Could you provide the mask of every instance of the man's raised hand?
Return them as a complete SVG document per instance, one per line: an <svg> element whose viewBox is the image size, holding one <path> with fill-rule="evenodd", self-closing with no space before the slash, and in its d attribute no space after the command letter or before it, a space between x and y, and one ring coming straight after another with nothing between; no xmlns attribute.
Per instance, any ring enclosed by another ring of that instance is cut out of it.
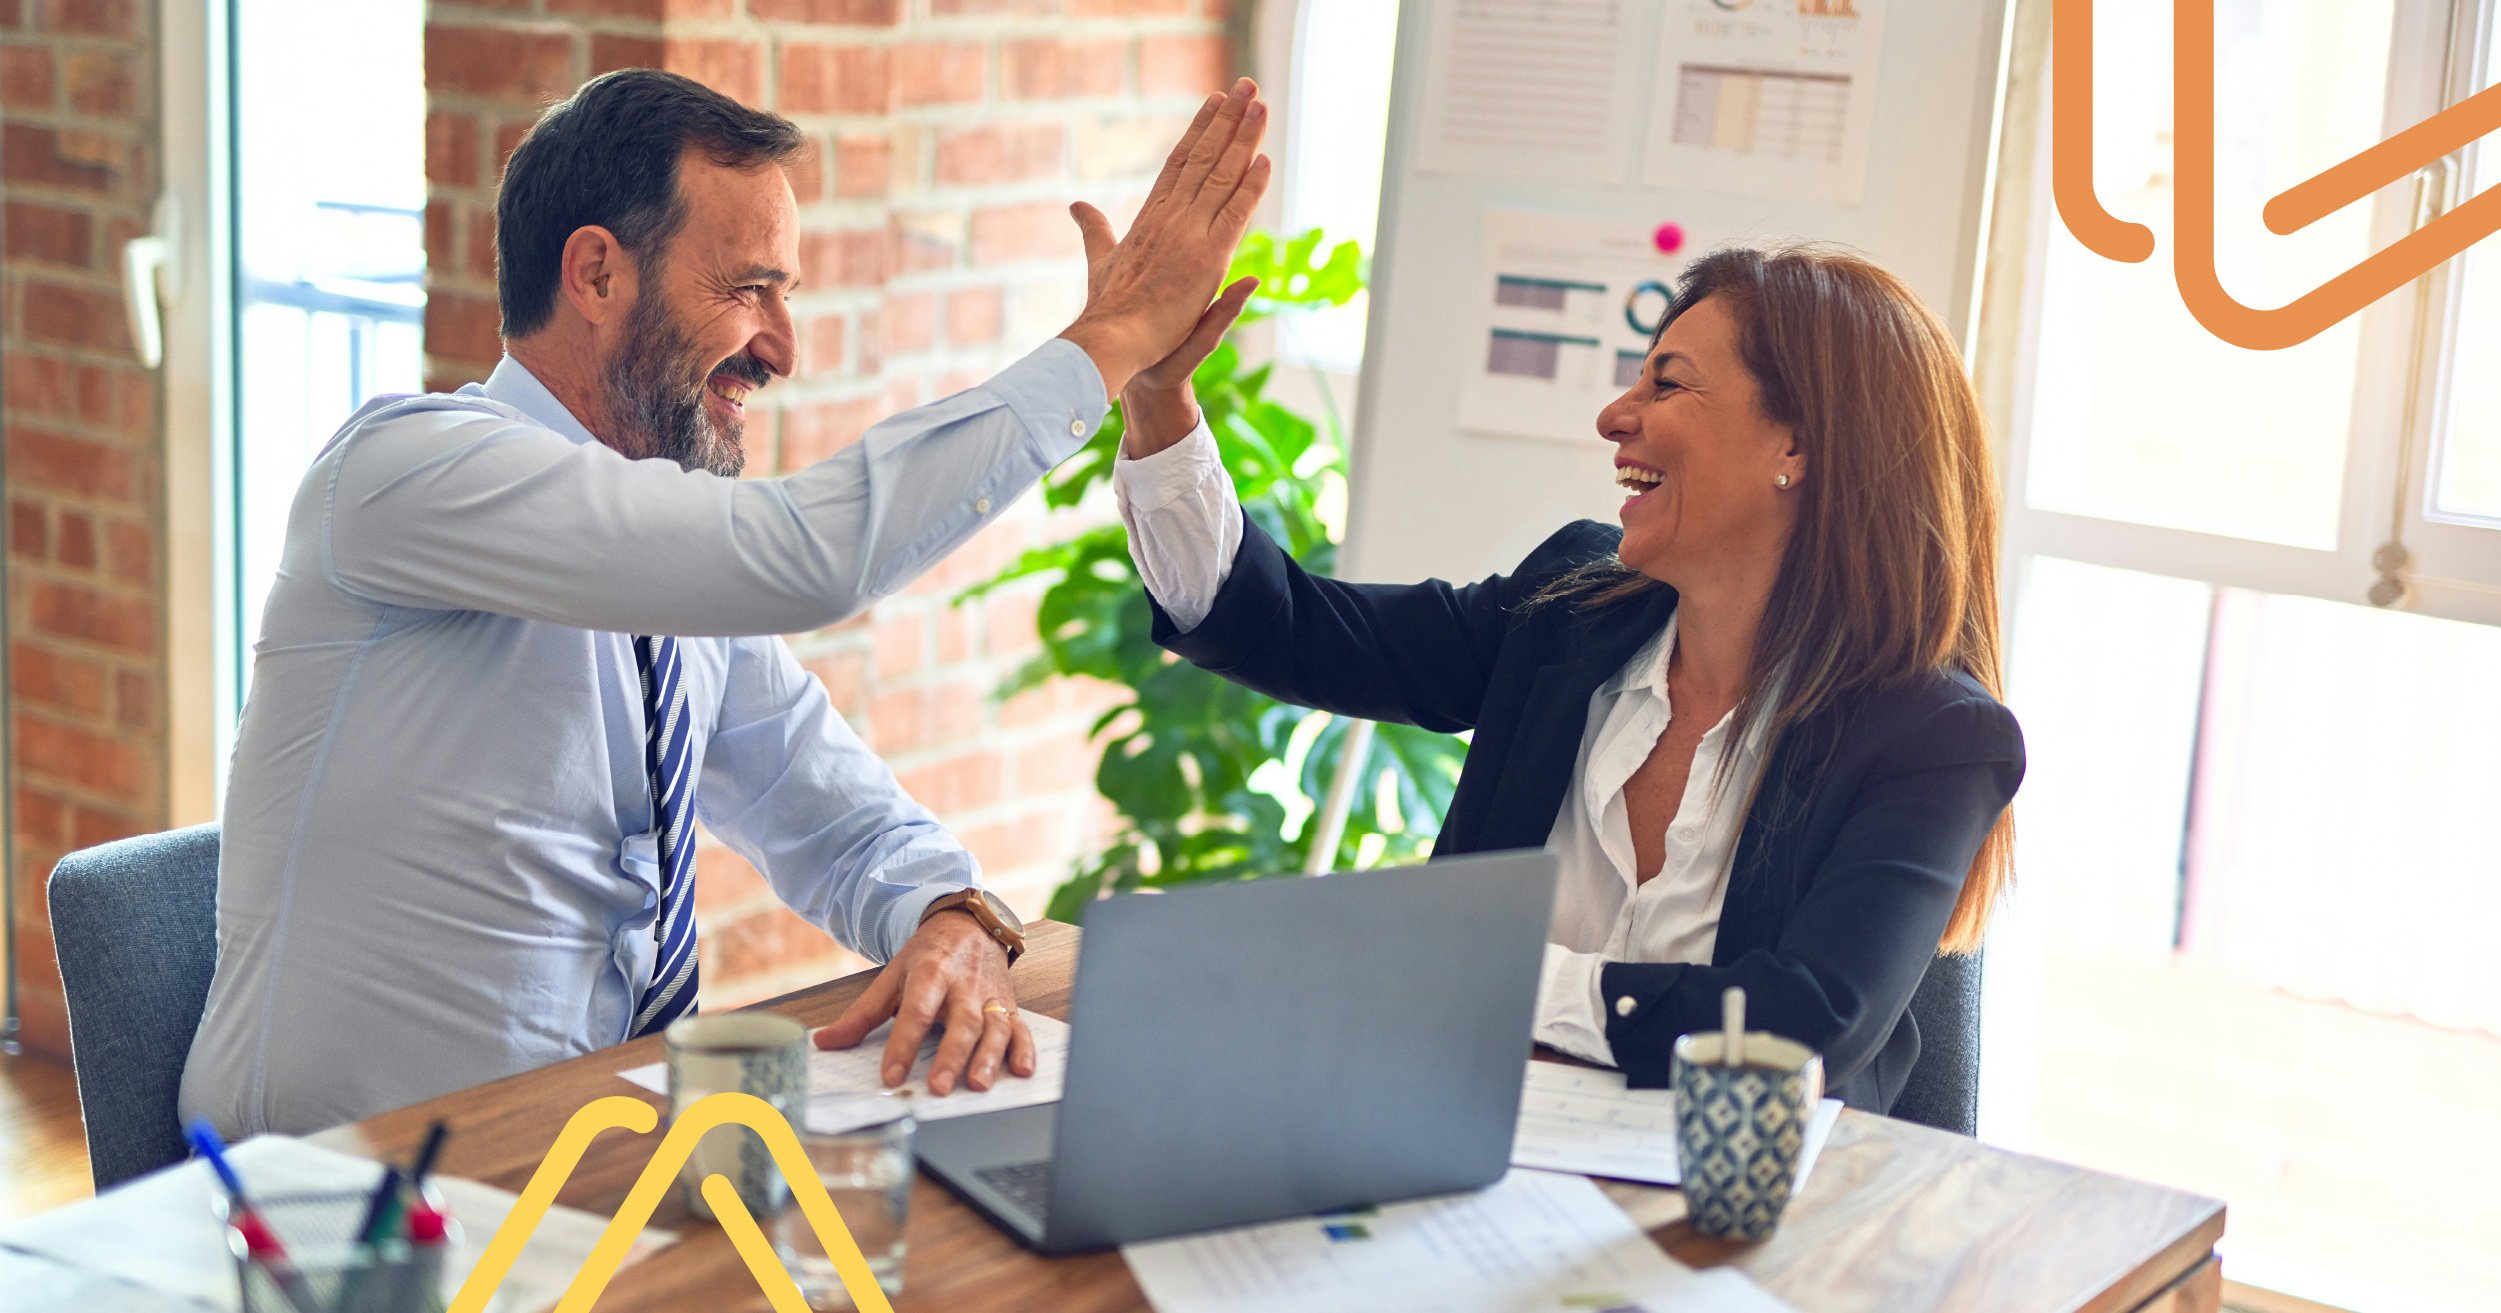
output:
<svg viewBox="0 0 2501 1313"><path fill-rule="evenodd" d="M1080 202L1070 207L1084 240L1088 264L1088 299L1084 310L1063 336L1085 349L1096 365L1109 395L1121 393L1133 375L1173 353L1201 322L1271 177L1272 166L1258 150L1268 115L1254 82L1241 78L1228 94L1209 97L1170 154L1129 232L1115 241L1109 223L1096 207Z"/></svg>

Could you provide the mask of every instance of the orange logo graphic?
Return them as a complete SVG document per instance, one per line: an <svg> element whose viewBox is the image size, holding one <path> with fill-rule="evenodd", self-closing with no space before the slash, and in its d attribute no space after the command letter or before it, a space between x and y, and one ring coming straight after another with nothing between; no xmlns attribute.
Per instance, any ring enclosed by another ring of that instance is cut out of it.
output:
<svg viewBox="0 0 2501 1313"><path fill-rule="evenodd" d="M556 1307L554 1313L589 1313L705 1131L728 1124L743 1125L763 1140L856 1307L864 1313L892 1313L892 1307L785 1120L769 1103L745 1093L723 1092L702 1098L676 1119ZM448 1307L448 1313L481 1313L594 1138L611 1128L646 1133L657 1127L658 1113L649 1103L625 1096L609 1096L586 1105L569 1120ZM702 1181L702 1194L776 1313L808 1313L805 1300L729 1180L715 1173Z"/></svg>
<svg viewBox="0 0 2501 1313"><path fill-rule="evenodd" d="M2174 196L2175 278L2185 305L2202 325L2224 341L2254 350L2280 349L2306 341L2501 229L2501 188L2487 189L2284 306L2264 310L2243 304L2220 285L2215 255L2215 0L2175 0L2174 69L2177 184ZM2117 262L2141 263L2155 250L2152 230L2112 216L2100 203L2093 186L2093 0L2055 0L2053 19L2052 171L2055 206L2070 231L2086 249ZM2275 196L2261 215L2271 232L2288 235L2501 128L2501 84L2460 102Z"/></svg>

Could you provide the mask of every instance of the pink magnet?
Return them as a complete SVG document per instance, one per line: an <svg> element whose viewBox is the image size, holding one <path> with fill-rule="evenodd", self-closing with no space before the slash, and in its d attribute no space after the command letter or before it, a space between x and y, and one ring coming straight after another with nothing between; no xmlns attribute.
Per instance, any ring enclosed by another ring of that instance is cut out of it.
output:
<svg viewBox="0 0 2501 1313"><path fill-rule="evenodd" d="M1655 248L1663 254L1673 254L1681 249L1685 241L1685 233L1680 224L1666 223L1659 226L1654 232L1653 241Z"/></svg>

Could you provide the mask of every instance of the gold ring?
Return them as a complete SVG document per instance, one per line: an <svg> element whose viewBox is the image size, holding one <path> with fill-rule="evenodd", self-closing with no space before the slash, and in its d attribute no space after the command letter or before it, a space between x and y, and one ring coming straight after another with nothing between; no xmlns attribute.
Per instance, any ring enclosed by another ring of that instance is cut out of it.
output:
<svg viewBox="0 0 2501 1313"><path fill-rule="evenodd" d="M981 1012L985 1015L996 1014L1012 1015L1017 1011L1013 1007L994 1002L983 1007Z"/></svg>

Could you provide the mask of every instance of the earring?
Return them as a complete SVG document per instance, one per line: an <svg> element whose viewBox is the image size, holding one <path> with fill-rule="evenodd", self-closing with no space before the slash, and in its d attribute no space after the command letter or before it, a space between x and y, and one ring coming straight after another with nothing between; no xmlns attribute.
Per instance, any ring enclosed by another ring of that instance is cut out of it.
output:
<svg viewBox="0 0 2501 1313"><path fill-rule="evenodd" d="M1791 485L1791 477L1785 473L1776 475L1775 482L1776 487L1785 489Z"/></svg>
<svg viewBox="0 0 2501 1313"><path fill-rule="evenodd" d="M609 284L611 276L604 274L593 280L593 285L601 298L606 298L609 294Z"/></svg>

